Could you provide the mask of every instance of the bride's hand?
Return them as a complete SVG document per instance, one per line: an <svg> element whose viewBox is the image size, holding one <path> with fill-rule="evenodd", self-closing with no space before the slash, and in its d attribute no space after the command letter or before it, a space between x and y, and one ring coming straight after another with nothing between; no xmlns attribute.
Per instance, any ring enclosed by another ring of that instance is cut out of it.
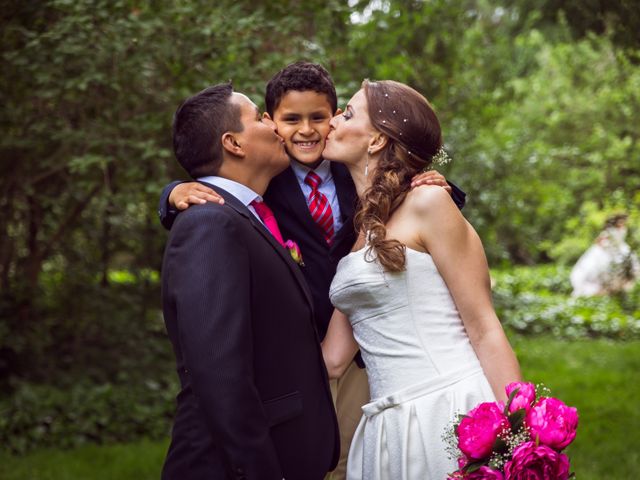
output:
<svg viewBox="0 0 640 480"><path fill-rule="evenodd" d="M212 189L198 182L189 182L187 183L182 183L173 188L168 199L170 205L180 210L185 210L191 205L203 204L208 201L221 204L224 204L224 199Z"/></svg>
<svg viewBox="0 0 640 480"><path fill-rule="evenodd" d="M451 196L452 190L451 186L447 183L446 179L443 175L438 172L434 170L428 170L430 171L420 173L412 178L411 187L414 188L421 185L434 185L439 186L445 189Z"/></svg>

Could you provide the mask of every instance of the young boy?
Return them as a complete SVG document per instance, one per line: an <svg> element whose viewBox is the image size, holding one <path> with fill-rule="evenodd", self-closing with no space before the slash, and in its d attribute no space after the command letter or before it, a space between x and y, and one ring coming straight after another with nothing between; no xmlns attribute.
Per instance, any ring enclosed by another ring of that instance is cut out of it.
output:
<svg viewBox="0 0 640 480"><path fill-rule="evenodd" d="M356 239L353 222L356 199L355 187L345 166L325 161L322 157L330 119L338 112L336 91L330 75L322 66L306 62L297 62L287 66L273 77L267 85L265 99L267 114L276 123L278 134L284 139L286 149L291 159L291 166L272 180L264 196L264 201L272 209L283 236L296 241L301 251L304 265L302 271L313 295L316 327L320 341L324 338L333 310L328 294L338 261L350 251ZM333 382L332 387L340 431L341 451L339 464L329 477L333 480L345 478L347 456L352 437L362 414L361 407L370 400L365 371L358 355L341 378ZM177 213L190 205L212 201L222 203L221 198L211 189L199 183L186 183L174 182L165 187L160 202L160 220L169 229ZM449 191L457 205L462 209L465 193L453 186L449 186L443 176L434 171L423 174L418 183L439 184Z"/></svg>

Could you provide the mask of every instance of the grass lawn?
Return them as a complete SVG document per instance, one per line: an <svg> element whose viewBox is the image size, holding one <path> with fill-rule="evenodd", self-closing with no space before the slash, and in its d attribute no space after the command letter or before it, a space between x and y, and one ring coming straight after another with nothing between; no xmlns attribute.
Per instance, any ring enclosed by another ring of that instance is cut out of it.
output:
<svg viewBox="0 0 640 480"><path fill-rule="evenodd" d="M550 338L527 338L512 335L512 342L518 354L525 378L536 383L543 382L551 389L554 396L579 409L580 421L577 439L568 451L578 480L619 480L634 479L640 476L640 455L636 447L640 444L640 414L637 407L640 400L640 341L619 343L603 340L581 340L563 341ZM144 441L127 445L87 446L69 451L41 450L22 457L0 454L0 480L104 480L108 479L129 480L158 479L167 443Z"/></svg>
<svg viewBox="0 0 640 480"><path fill-rule="evenodd" d="M615 342L604 340L580 340L564 341L547 338L534 339L512 336L512 343L517 352L525 379L537 383L542 382L551 389L552 394L570 405L578 408L580 418L577 438L567 451L578 480L619 480L636 479L640 477L640 454L637 447L640 443L640 413L637 408L640 403L640 342Z"/></svg>
<svg viewBox="0 0 640 480"><path fill-rule="evenodd" d="M0 479L7 480L158 480L167 445L165 442L142 441L137 443L105 446L89 445L68 451L58 450L40 450L22 457L10 456L0 453Z"/></svg>

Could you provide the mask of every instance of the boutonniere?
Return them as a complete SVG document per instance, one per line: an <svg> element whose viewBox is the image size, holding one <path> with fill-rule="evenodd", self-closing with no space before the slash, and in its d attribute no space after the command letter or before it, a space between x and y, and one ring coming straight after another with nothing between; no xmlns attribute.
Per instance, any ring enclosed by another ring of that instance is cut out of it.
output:
<svg viewBox="0 0 640 480"><path fill-rule="evenodd" d="M287 240L284 245L289 252L292 258L297 264L301 266L305 266L302 257L300 249L296 242L291 240Z"/></svg>

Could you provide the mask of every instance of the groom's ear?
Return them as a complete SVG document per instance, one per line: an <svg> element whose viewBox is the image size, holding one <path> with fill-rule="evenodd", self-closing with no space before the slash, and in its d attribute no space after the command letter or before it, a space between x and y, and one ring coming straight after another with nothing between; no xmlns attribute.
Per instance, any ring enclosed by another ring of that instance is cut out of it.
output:
<svg viewBox="0 0 640 480"><path fill-rule="evenodd" d="M262 116L263 119L267 119L273 121L273 120L269 114L268 112L264 112Z"/></svg>
<svg viewBox="0 0 640 480"><path fill-rule="evenodd" d="M225 132L222 136L222 146L224 150L233 155L239 157L244 158L246 154L242 147L238 142L238 140L234 134L230 132Z"/></svg>

